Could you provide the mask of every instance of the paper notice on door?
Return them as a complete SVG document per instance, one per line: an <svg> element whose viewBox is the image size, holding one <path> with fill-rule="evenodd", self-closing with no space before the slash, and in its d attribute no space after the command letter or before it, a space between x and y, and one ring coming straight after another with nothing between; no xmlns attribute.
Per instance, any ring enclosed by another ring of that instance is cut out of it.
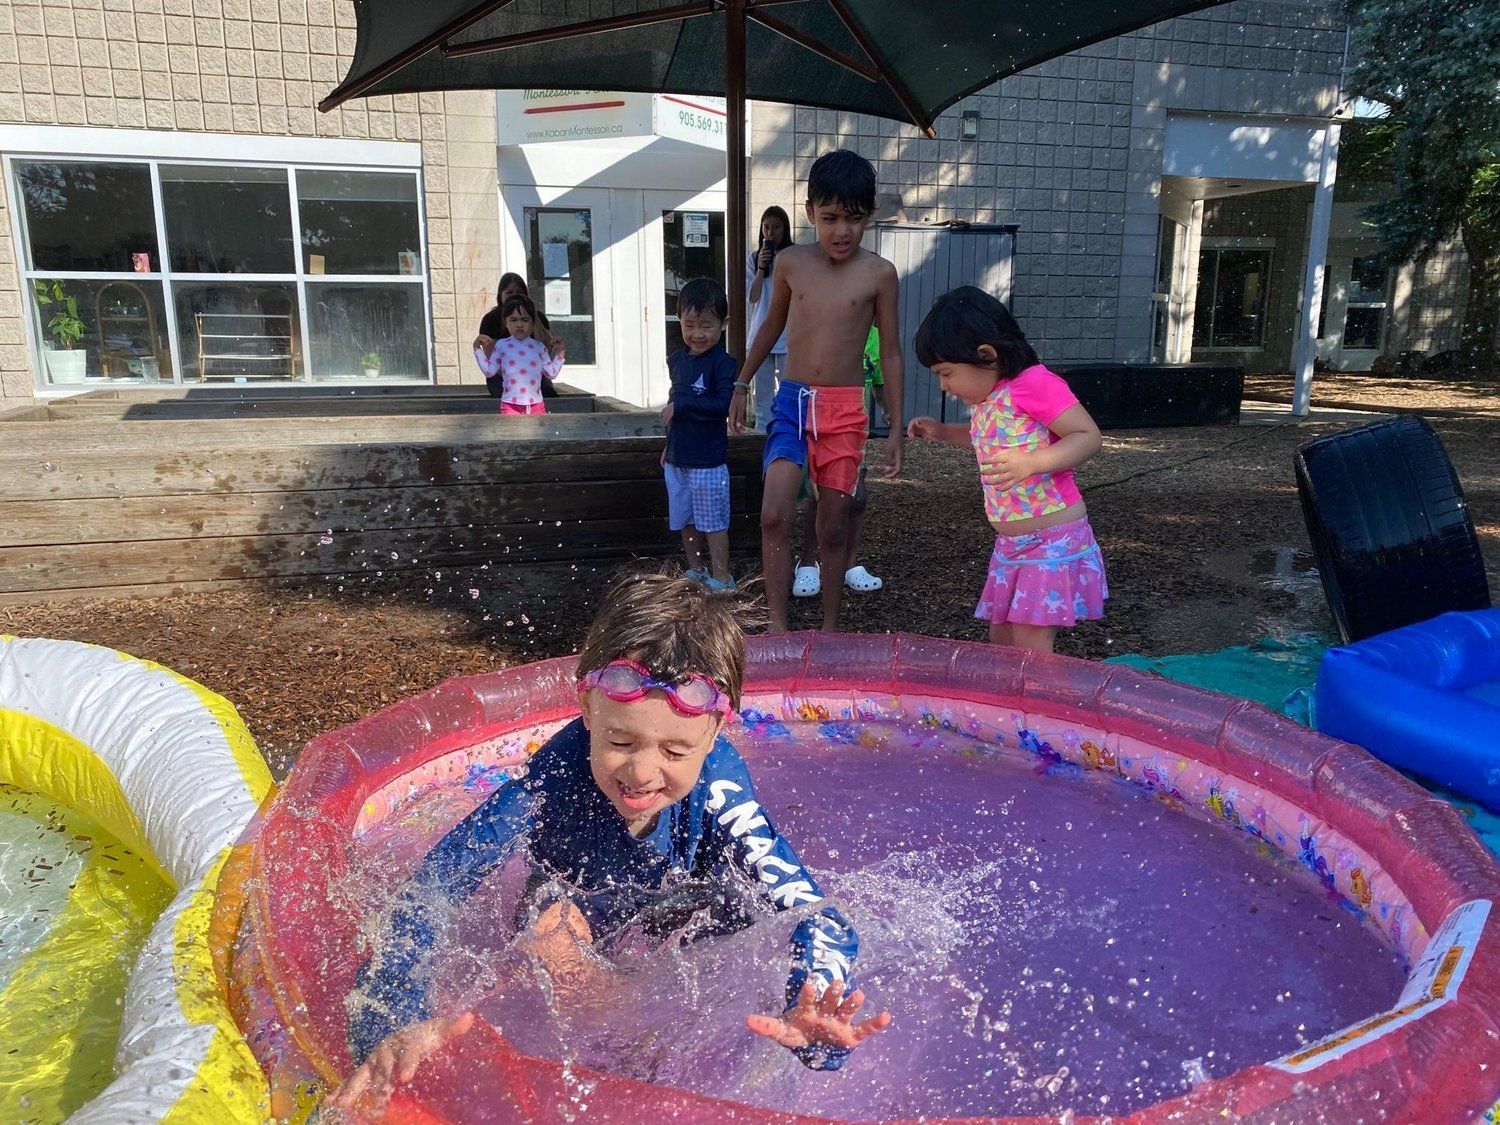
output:
<svg viewBox="0 0 1500 1125"><path fill-rule="evenodd" d="M682 243L685 248L706 248L710 245L709 228L709 215L702 213L686 213L684 217Z"/></svg>
<svg viewBox="0 0 1500 1125"><path fill-rule="evenodd" d="M545 278L564 278L569 275L568 250L567 244L562 242L547 242L542 245L543 273Z"/></svg>
<svg viewBox="0 0 1500 1125"><path fill-rule="evenodd" d="M565 278L556 280L547 280L544 289L544 311L549 316L568 316L572 314L571 291L571 282Z"/></svg>

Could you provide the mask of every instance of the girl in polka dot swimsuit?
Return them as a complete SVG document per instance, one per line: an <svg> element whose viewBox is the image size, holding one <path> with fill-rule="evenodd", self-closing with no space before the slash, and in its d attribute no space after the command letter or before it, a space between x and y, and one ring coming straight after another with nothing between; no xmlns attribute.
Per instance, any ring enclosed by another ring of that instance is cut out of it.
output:
<svg viewBox="0 0 1500 1125"><path fill-rule="evenodd" d="M990 641L1051 652L1058 629L1101 616L1108 593L1102 559L1072 470L1101 450L1099 428L1062 379L1042 365L1008 310L999 300L970 285L941 296L919 328L914 343L918 359L938 376L942 388L973 408L969 424L946 424L927 416L911 420L908 436L973 447L980 467L987 515L998 536L975 617L989 621Z"/></svg>
<svg viewBox="0 0 1500 1125"><path fill-rule="evenodd" d="M562 370L565 358L561 338L555 338L552 355L532 334L536 320L535 307L528 297L518 295L509 299L501 309L509 336L496 341L488 356L479 348L474 349L476 361L493 388L495 380L499 382L502 415L541 414L546 412L542 391L542 380L554 380Z"/></svg>

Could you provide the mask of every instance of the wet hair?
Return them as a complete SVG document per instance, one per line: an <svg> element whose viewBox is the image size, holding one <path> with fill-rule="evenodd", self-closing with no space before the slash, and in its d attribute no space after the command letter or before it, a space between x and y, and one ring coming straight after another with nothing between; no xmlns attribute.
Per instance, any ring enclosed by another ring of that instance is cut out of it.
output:
<svg viewBox="0 0 1500 1125"><path fill-rule="evenodd" d="M792 244L792 229L790 220L786 211L779 206L772 205L766 208L763 212L756 231L758 238L767 219L775 218L780 222L782 230L781 239L774 245L777 252Z"/></svg>
<svg viewBox="0 0 1500 1125"><path fill-rule="evenodd" d="M940 362L994 366L1002 378L1009 378L1040 361L1012 314L1001 301L975 286L961 286L943 295L936 300L914 335L914 351L920 363L929 368ZM981 356L978 349L986 344L995 349L997 360L993 363Z"/></svg>
<svg viewBox="0 0 1500 1125"><path fill-rule="evenodd" d="M807 201L815 207L831 204L838 205L863 216L874 214L876 199L876 178L874 169L868 160L854 152L842 149L824 154L815 161L809 173Z"/></svg>
<svg viewBox="0 0 1500 1125"><path fill-rule="evenodd" d="M679 317L690 312L713 311L722 322L727 319L729 309L727 296L722 285L710 278L701 277L690 280L683 285L678 295L677 310Z"/></svg>
<svg viewBox="0 0 1500 1125"><path fill-rule="evenodd" d="M496 295L496 302L499 306L504 302L503 294L505 290L513 286L518 287L519 295L525 296L529 294L528 286L520 274L513 272L507 272L502 275L497 286Z"/></svg>
<svg viewBox="0 0 1500 1125"><path fill-rule="evenodd" d="M744 678L745 646L741 622L745 606L738 594L713 592L697 581L665 573L632 573L619 580L608 592L587 633L579 655L578 676L583 676L621 658L631 658L646 667L654 679L675 684L696 673L709 677L728 697L737 710Z"/></svg>
<svg viewBox="0 0 1500 1125"><path fill-rule="evenodd" d="M507 320L515 311L522 311L534 322L538 319L534 303L527 296L519 295L506 300L502 308L502 318Z"/></svg>

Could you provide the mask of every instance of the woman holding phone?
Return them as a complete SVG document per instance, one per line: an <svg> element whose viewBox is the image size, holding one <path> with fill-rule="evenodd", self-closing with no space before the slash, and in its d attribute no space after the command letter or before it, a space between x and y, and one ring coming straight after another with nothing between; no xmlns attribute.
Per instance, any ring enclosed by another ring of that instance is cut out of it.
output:
<svg viewBox="0 0 1500 1125"><path fill-rule="evenodd" d="M770 309L773 286L771 281L776 254L791 244L791 228L787 213L779 206L770 206L763 212L760 222L758 248L747 257L746 270L748 308L746 346L750 345ZM763 432L770 421L771 405L776 393L777 379L783 375L787 347L784 331L754 375L755 426Z"/></svg>

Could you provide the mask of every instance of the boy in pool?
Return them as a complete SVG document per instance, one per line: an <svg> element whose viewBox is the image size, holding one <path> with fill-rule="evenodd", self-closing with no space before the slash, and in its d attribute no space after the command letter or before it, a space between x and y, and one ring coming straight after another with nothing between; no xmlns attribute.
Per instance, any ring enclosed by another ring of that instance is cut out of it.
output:
<svg viewBox="0 0 1500 1125"><path fill-rule="evenodd" d="M816 882L757 801L745 764L722 732L738 705L744 667L744 643L732 600L683 577L630 576L611 589L585 640L578 666L581 717L560 730L533 757L524 776L506 783L435 846L400 893L382 941L362 971L350 1007L350 1044L361 1065L329 1100L332 1106L351 1108L368 1094L376 1113L383 1111L395 1083L410 1082L422 1060L471 1028L473 1013L434 1018L424 964L435 940L434 900L463 900L520 848L532 868L523 905L544 908L523 945L556 977L587 978L598 971L591 950L668 901L680 918L685 900L707 909L716 933L742 928L767 907L779 912L823 899ZM859 940L849 921L830 904L794 928L786 1008L779 1016L747 1014L749 1029L790 1049L810 1069L837 1070L855 1045L889 1025L889 1012L855 1023L864 998L851 977Z"/></svg>

